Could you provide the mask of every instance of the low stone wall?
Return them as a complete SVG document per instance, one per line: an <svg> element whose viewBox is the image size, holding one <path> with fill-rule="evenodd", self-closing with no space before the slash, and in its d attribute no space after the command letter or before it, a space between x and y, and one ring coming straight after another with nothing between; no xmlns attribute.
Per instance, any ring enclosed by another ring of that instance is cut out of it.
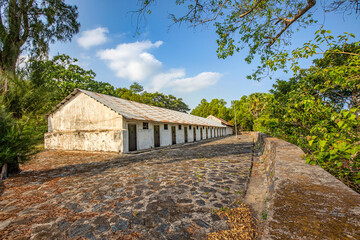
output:
<svg viewBox="0 0 360 240"><path fill-rule="evenodd" d="M279 139L269 137L263 134L253 134L258 146L261 150L260 162L264 162L266 178L266 208L267 219L265 223L263 239L360 239L360 195L351 189L327 172L318 166L305 164L303 157L304 153L299 147Z"/></svg>
<svg viewBox="0 0 360 240"><path fill-rule="evenodd" d="M44 137L45 149L66 150L94 151L99 151L120 152L122 144L122 135L121 131L71 131L67 132L54 132L46 133Z"/></svg>

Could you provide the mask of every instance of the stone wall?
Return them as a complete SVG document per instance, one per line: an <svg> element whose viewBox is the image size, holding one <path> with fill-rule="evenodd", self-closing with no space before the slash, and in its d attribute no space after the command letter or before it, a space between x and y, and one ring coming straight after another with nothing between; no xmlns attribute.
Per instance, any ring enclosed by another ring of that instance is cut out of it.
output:
<svg viewBox="0 0 360 240"><path fill-rule="evenodd" d="M267 219L265 223L263 239L360 239L360 195L345 185L333 176L318 166L305 164L303 157L304 153L299 147L279 139L269 137L263 134L257 134L254 136L262 153L259 162L264 162L266 178L266 195L265 199L267 207L266 211Z"/></svg>

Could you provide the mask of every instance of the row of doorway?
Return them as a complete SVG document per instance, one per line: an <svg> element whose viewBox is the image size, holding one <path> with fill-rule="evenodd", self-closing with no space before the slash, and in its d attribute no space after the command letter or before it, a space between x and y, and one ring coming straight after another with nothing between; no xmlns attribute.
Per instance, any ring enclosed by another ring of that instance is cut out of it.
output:
<svg viewBox="0 0 360 240"><path fill-rule="evenodd" d="M129 147L129 151L136 151L137 149L137 137L136 124L128 124L128 133L129 133L128 137ZM160 125L154 125L154 147L160 147ZM173 145L177 143L176 138L176 126L172 126L171 129L172 143ZM188 141L188 127L184 126L184 142L187 143ZM196 141L197 137L196 133L196 129L194 126L193 131L193 141ZM200 128L200 140L203 140L203 128ZM209 138L208 129L206 129L206 139ZM210 131L211 139L213 136L212 131ZM220 135L219 130L218 128L218 136Z"/></svg>

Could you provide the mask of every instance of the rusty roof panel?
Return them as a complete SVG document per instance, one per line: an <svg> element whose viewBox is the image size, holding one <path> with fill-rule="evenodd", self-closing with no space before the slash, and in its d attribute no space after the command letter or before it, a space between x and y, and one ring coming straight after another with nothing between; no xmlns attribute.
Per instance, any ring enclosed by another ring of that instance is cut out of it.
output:
<svg viewBox="0 0 360 240"><path fill-rule="evenodd" d="M164 108L149 105L106 95L84 90L80 89L76 89L72 94L74 96L77 92L81 92L87 95L101 103L110 108L114 111L128 119L169 123L173 123L195 125L199 125L215 127L223 127L225 126L213 120L196 116L181 112Z"/></svg>

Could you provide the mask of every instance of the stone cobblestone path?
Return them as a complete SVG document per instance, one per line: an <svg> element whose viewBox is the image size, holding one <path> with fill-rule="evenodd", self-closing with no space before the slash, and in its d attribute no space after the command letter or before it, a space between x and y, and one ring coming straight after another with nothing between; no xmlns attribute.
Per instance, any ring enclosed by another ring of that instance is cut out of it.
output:
<svg viewBox="0 0 360 240"><path fill-rule="evenodd" d="M253 140L251 136L241 136L241 138L229 137L177 146L138 154L120 155L113 154L47 151L40 153L31 161L22 167L23 172L0 183L0 239L178 239L204 239L208 233L228 228L225 219L221 219L215 212L223 209L235 207L243 201L251 164Z"/></svg>

